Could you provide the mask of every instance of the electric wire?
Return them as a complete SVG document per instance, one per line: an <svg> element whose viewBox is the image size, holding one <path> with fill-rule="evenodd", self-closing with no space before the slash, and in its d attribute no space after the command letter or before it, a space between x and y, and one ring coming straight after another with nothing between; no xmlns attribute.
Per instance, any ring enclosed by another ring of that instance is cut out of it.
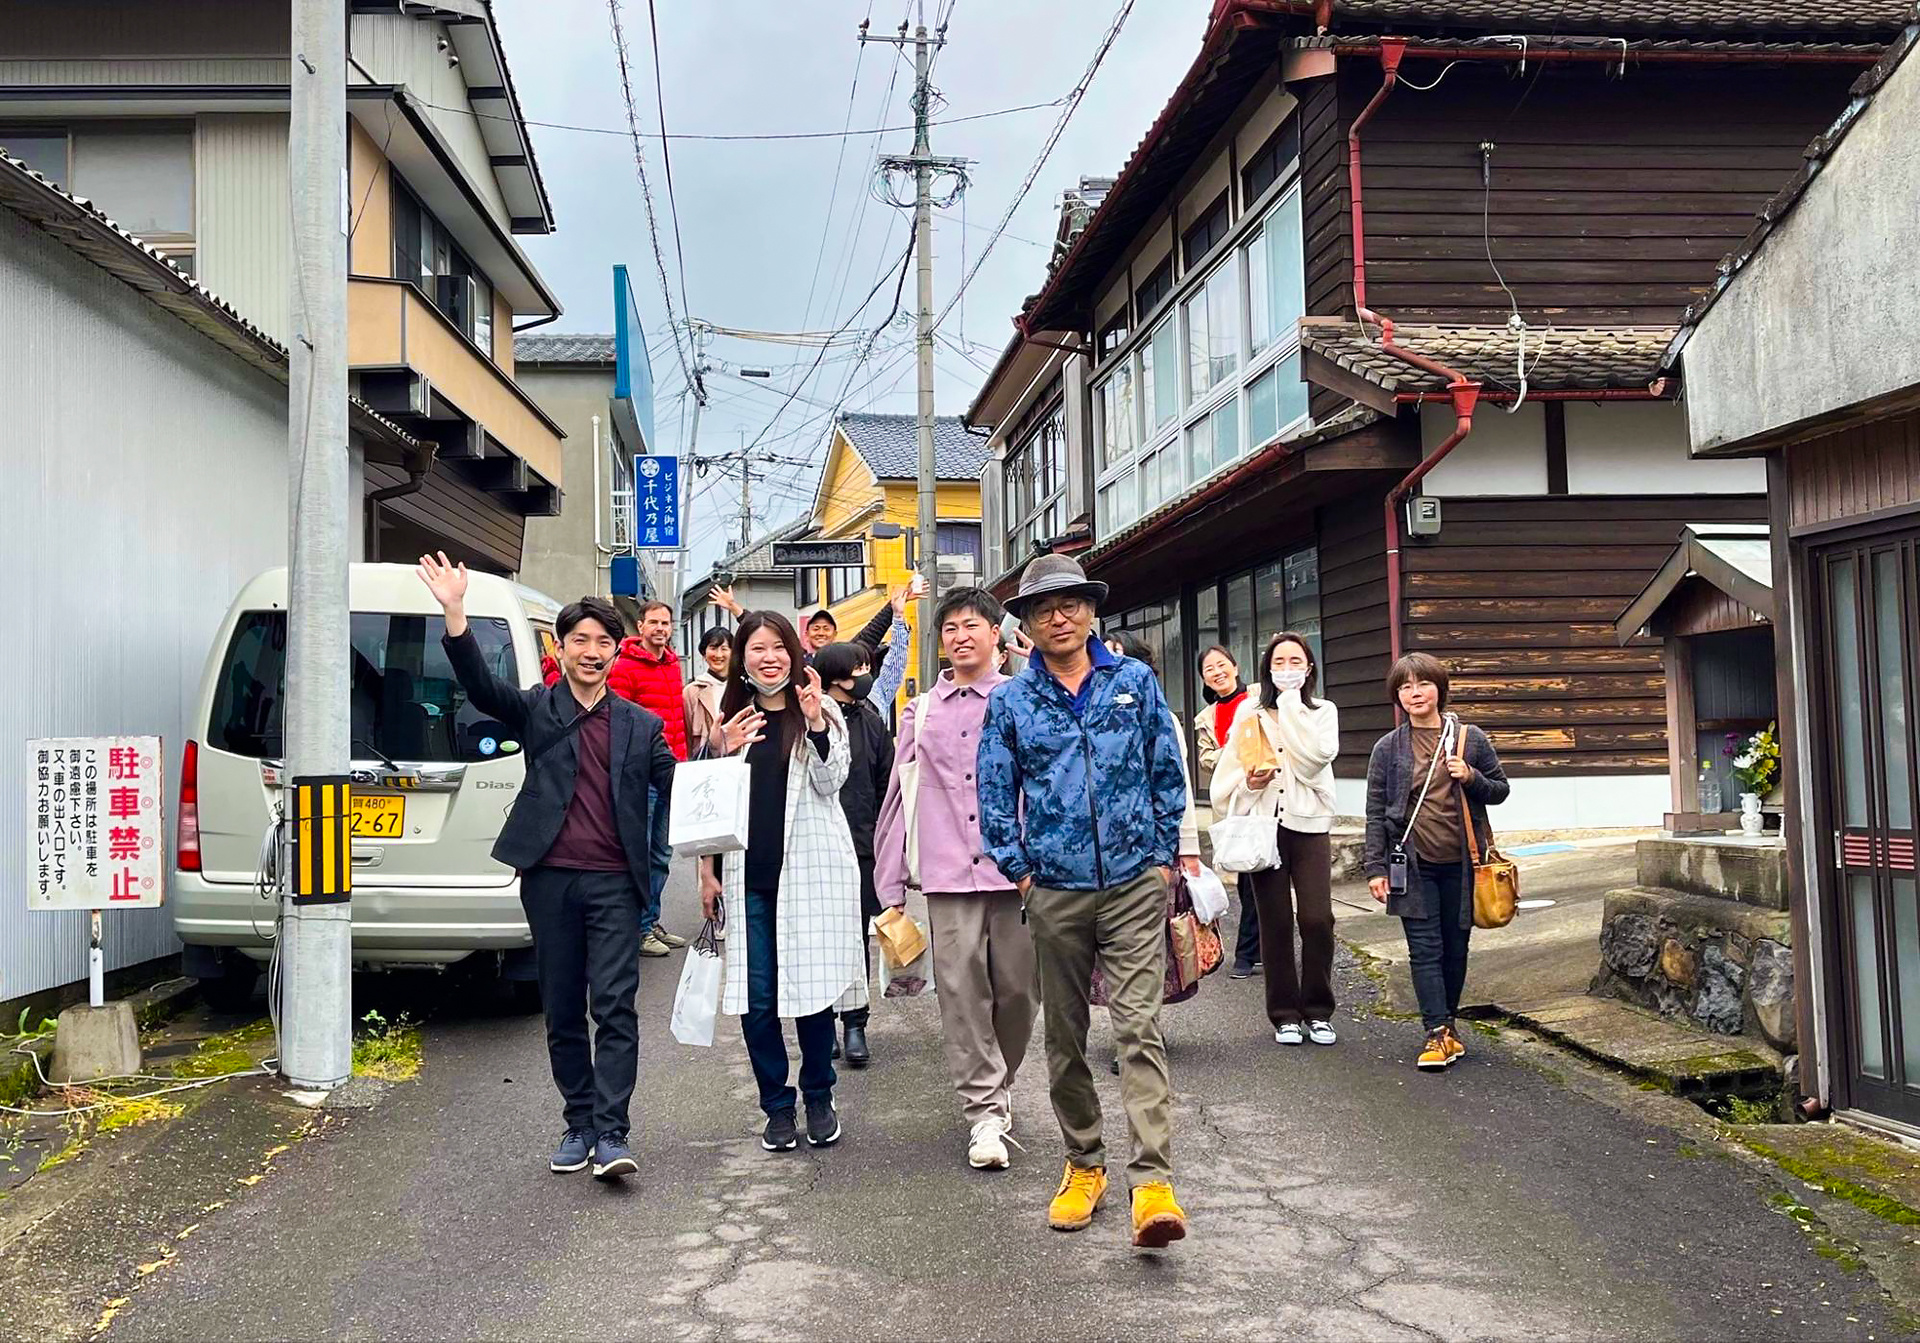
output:
<svg viewBox="0 0 1920 1343"><path fill-rule="evenodd" d="M801 324L804 328L810 320L821 267L826 255L836 208L848 137L846 133L853 117L866 45L864 41L856 44L856 58L853 69L843 127L831 181L829 203L811 276ZM873 0L869 0L866 14L859 30L864 33L871 20Z"/></svg>
<svg viewBox="0 0 1920 1343"><path fill-rule="evenodd" d="M656 92L657 112L661 130L661 153L673 230L676 264L679 276L682 311L691 319L691 306L687 296L686 268L670 152L670 146L664 114L664 94L655 0L648 0L648 12ZM693 383L697 395L703 393L700 369L693 369Z"/></svg>
<svg viewBox="0 0 1920 1343"><path fill-rule="evenodd" d="M654 132L536 120L502 114L480 112L468 107L447 106L416 99L420 106L486 120L511 122L517 125L579 133L641 138L645 140L668 140L714 142L755 142L808 141L859 137L914 130L913 124L887 125L839 131L764 133L706 133L676 132L666 135ZM953 117L931 120L928 125L955 125L1059 107L1064 99L1052 100L1016 105Z"/></svg>
<svg viewBox="0 0 1920 1343"><path fill-rule="evenodd" d="M935 327L942 323L977 276L1040 174L1129 17L1136 0L1125 0L1102 38L1081 78L1067 95L1061 112L1040 151L995 229L962 279L960 286L934 321Z"/></svg>

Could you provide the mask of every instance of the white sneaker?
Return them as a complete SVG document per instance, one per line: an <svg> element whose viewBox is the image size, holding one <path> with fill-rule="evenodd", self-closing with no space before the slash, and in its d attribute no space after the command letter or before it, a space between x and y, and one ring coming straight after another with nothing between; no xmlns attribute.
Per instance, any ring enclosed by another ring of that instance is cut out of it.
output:
<svg viewBox="0 0 1920 1343"><path fill-rule="evenodd" d="M1298 1046L1305 1042L1301 1027L1296 1023L1290 1023L1275 1029L1275 1041L1281 1045Z"/></svg>
<svg viewBox="0 0 1920 1343"><path fill-rule="evenodd" d="M975 1123L971 1130L968 1157L970 1166L976 1169L1005 1169L1011 1164L1007 1146L1007 1135L1011 1126L1006 1116L990 1116Z"/></svg>
<svg viewBox="0 0 1920 1343"><path fill-rule="evenodd" d="M1337 1037L1336 1032L1329 1022L1322 1020L1316 1020L1309 1023L1308 1028L1308 1037L1314 1044L1322 1046L1330 1046L1336 1043Z"/></svg>

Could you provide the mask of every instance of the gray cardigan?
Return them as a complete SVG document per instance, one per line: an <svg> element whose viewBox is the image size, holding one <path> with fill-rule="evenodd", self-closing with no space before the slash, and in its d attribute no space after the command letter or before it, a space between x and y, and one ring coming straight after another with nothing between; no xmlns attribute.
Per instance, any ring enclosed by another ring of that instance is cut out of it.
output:
<svg viewBox="0 0 1920 1343"><path fill-rule="evenodd" d="M1387 876L1387 855L1406 830L1414 778L1411 726L1404 723L1378 740L1373 748L1367 774L1366 829L1363 868L1369 878ZM1483 854L1493 841L1486 808L1506 801L1511 789L1491 742L1479 728L1463 724L1464 756L1473 773L1459 784ZM1405 895L1389 895L1387 913L1400 918L1427 918L1433 913L1418 883L1411 882ZM1472 892L1471 858L1463 828L1460 838L1460 860L1465 892ZM1471 926L1472 901L1462 900L1462 927ZM1420 859L1409 845L1409 859L1416 873Z"/></svg>

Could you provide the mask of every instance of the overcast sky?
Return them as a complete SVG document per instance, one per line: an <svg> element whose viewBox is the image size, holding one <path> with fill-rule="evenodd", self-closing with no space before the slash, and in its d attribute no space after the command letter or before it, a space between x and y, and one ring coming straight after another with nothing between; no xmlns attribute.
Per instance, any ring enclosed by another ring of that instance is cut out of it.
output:
<svg viewBox="0 0 1920 1343"><path fill-rule="evenodd" d="M793 141L674 141L671 146L688 304L695 317L732 328L783 332L837 329L905 251L911 216L871 197L875 154L911 150L911 132ZM611 331L613 263L628 265L654 352L657 434L665 452L681 447L683 375L671 345L629 139L537 123L623 130L626 117L606 0L500 0L496 7L513 74L558 224L554 237L526 239L529 253L567 310L550 331ZM856 27L871 12L873 33L889 35L918 6L906 0L657 0L666 119L672 133L834 132L909 124L912 63L884 44L858 45ZM1210 0L1140 0L1028 196L963 299L939 330L936 389L939 414L962 412L1011 333L1010 317L1042 281L1062 189L1119 170L1191 62L1202 36ZM829 348L809 378L816 349L721 338L710 346L709 404L700 424L700 454L731 451L768 428L789 389L799 393L761 445L787 459L755 484L755 531L795 518L809 506L825 441L826 411L847 387L847 409L911 413L915 404L910 325L891 327L857 369L854 347ZM926 0L929 26L951 6L948 40L935 65L936 121L1060 99L1078 82L1122 0ZM1060 111L1049 107L932 128L933 153L976 159L965 200L935 218L936 313L944 308L1030 169ZM702 572L739 533L738 476L699 490L693 513L693 572ZM641 130L659 130L646 0L621 0ZM659 140L644 141L676 313L682 304ZM870 331L888 312L892 280L849 330ZM733 369L770 368L771 381L743 382ZM911 311L914 278L909 273L903 307Z"/></svg>

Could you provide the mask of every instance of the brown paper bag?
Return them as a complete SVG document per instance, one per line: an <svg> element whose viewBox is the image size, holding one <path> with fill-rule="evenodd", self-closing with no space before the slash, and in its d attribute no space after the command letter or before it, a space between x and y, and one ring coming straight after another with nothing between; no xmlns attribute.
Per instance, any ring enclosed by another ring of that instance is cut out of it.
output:
<svg viewBox="0 0 1920 1343"><path fill-rule="evenodd" d="M1242 720L1232 733L1236 757L1244 773L1251 775L1262 770L1273 770L1278 768L1278 758L1259 721L1259 717L1256 712Z"/></svg>
<svg viewBox="0 0 1920 1343"><path fill-rule="evenodd" d="M873 931L890 966L896 969L903 969L913 964L925 951L928 945L926 935L921 925L897 907L888 907L873 921Z"/></svg>

